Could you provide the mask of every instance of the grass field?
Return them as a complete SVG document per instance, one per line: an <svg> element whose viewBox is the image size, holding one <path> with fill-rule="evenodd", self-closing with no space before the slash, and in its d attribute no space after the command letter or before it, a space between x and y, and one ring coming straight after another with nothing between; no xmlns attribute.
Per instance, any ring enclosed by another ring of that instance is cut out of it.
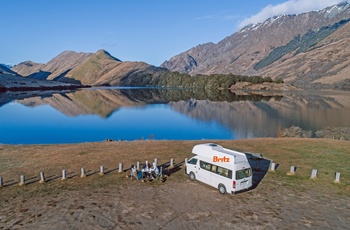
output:
<svg viewBox="0 0 350 230"><path fill-rule="evenodd" d="M160 163L169 162L171 158L175 159L175 164L183 161L192 156L191 149L196 144L208 141L133 141L131 142L109 142L60 145L0 145L0 173L6 186L6 181L19 182L19 175L24 175L28 178L38 178L40 172L44 171L46 176L59 176L64 168L69 173L79 175L81 166L89 173L97 172L101 164L109 171L117 170L119 163L123 163L125 169L138 161L142 164L146 160L152 161L156 157ZM267 174L265 181L277 180L291 186L322 186L331 190L335 189L341 193L350 194L350 142L322 139L300 139L284 138L272 139L250 139L230 141L212 141L227 148L247 152L258 153L279 165L276 172ZM187 177L182 171L173 175L171 180L183 180ZM335 185L333 182L335 178L335 172L341 172L341 183ZM296 176L287 176L291 166L297 166ZM312 181L310 179L312 169L318 169L317 179Z"/></svg>

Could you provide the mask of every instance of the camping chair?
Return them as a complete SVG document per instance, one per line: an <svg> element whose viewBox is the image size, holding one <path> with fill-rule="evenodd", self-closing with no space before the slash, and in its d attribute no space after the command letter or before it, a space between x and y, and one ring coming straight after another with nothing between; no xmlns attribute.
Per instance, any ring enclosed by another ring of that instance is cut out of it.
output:
<svg viewBox="0 0 350 230"><path fill-rule="evenodd" d="M152 173L153 178L155 179L162 178L163 174L162 173L162 167L155 166L154 169L154 171Z"/></svg>

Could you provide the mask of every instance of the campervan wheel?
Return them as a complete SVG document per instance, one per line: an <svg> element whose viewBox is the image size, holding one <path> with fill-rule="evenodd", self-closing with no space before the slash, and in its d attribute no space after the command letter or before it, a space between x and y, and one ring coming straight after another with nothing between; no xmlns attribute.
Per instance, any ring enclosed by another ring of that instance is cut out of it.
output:
<svg viewBox="0 0 350 230"><path fill-rule="evenodd" d="M223 184L219 184L218 189L221 194L226 194L226 188Z"/></svg>
<svg viewBox="0 0 350 230"><path fill-rule="evenodd" d="M192 181L196 180L196 177L194 173L192 172L190 172L189 176L191 180L194 180Z"/></svg>

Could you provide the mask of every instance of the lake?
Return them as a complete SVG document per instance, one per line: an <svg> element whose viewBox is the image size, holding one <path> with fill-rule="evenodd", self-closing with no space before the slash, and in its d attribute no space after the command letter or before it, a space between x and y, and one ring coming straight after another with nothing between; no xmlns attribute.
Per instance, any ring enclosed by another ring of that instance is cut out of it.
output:
<svg viewBox="0 0 350 230"><path fill-rule="evenodd" d="M107 139L116 140L189 140L222 139L236 139L266 137L276 137L278 131L293 125L306 130L316 131L328 126L343 127L350 127L350 92L330 91L315 91L311 92L301 91L276 93L268 95L264 93L232 92L226 90L214 92L193 92L188 90L147 88L126 88L111 87L107 88L94 88L75 91L51 92L7 92L0 94L0 144L44 144L88 142L103 141Z"/></svg>

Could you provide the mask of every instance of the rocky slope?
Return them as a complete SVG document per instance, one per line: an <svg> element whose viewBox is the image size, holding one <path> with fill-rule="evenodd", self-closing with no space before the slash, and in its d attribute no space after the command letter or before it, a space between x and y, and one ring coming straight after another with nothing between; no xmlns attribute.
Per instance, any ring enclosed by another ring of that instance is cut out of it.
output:
<svg viewBox="0 0 350 230"><path fill-rule="evenodd" d="M343 31L349 31L350 3L343 3L315 12L310 12L297 15L282 15L271 18L262 23L247 26L216 44L208 43L198 46L173 57L169 60L164 62L161 66L173 71L192 74L231 73L241 75L258 75L285 78L286 82L291 82L303 87L309 83L341 83L345 78L343 72L350 63L347 58L350 52L350 47L346 46L350 37ZM307 70L311 73L304 78ZM336 50L332 54L330 50ZM327 64L323 64L326 58ZM327 81L322 77L328 77Z"/></svg>

